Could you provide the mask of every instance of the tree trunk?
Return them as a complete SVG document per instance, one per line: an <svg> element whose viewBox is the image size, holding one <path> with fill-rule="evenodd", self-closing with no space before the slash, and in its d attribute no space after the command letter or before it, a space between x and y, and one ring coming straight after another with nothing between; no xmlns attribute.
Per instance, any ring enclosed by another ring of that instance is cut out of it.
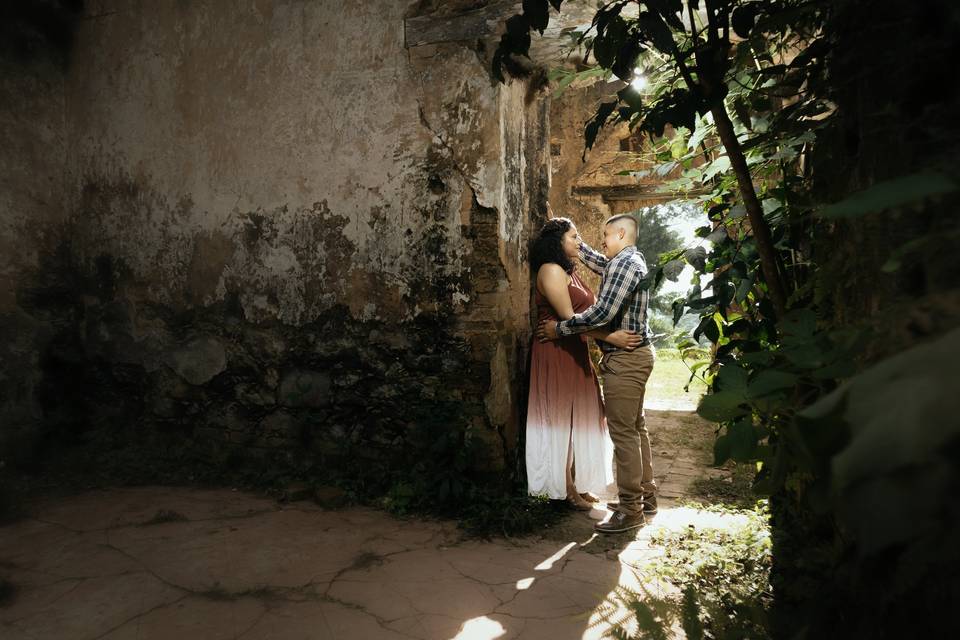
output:
<svg viewBox="0 0 960 640"><path fill-rule="evenodd" d="M781 316L786 312L786 296L780 275L775 251L769 226L764 218L762 207L757 197L749 169L729 116L723 103L719 101L711 109L717 131L729 158L739 186L759 255L763 275L766 282L770 299L777 314Z"/></svg>

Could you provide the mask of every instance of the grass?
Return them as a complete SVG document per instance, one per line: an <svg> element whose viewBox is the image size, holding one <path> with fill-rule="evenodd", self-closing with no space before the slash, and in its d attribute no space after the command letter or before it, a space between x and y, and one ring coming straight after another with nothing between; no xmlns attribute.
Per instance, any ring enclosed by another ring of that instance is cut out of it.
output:
<svg viewBox="0 0 960 640"><path fill-rule="evenodd" d="M678 351L671 349L662 349L657 351L657 360L647 386L645 401L645 407L653 409L680 410L694 411L700 398L706 392L706 385L698 378L690 379L691 372L686 363L680 357Z"/></svg>
<svg viewBox="0 0 960 640"><path fill-rule="evenodd" d="M769 530L769 514L764 503L759 503L746 511L714 505L707 510L728 516L722 526L698 527L691 526L677 530L667 529L657 532L649 539L651 544L665 551L638 571L643 585L639 591L621 587L598 609L602 620L613 622L613 636L632 640L672 637L679 626L687 638L715 638L719 640L765 639L770 637L768 616L772 600L772 593L769 580L772 560L772 545Z"/></svg>

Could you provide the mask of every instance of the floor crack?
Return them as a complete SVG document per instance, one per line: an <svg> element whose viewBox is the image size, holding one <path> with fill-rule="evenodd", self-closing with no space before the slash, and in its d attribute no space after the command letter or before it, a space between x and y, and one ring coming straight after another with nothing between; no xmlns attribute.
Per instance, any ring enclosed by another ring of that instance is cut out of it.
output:
<svg viewBox="0 0 960 640"><path fill-rule="evenodd" d="M154 611L170 606L174 605L191 596L189 594L185 594L173 601L159 604L145 611L139 613L129 618L109 629L97 636L90 639L92 640L98 640L101 638L105 637L133 621L148 615Z"/></svg>

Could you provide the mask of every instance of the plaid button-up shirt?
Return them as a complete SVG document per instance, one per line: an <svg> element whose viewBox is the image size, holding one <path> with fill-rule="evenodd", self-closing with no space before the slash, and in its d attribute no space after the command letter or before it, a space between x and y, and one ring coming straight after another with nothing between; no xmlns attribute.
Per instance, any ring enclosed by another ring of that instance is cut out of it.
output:
<svg viewBox="0 0 960 640"><path fill-rule="evenodd" d="M557 325L557 333L562 336L580 333L599 328L615 331L621 329L635 332L642 337L649 338L648 315L649 292L637 287L647 272L647 266L641 253L633 246L626 247L610 260L584 243L580 249L580 259L589 268L602 276L597 302L586 310ZM597 341L604 352L616 351L617 347L602 341Z"/></svg>

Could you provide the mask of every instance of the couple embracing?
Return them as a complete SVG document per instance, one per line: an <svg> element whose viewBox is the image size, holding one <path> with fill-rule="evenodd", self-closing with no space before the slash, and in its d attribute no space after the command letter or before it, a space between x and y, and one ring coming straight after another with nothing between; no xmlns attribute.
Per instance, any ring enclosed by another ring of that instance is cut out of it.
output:
<svg viewBox="0 0 960 640"><path fill-rule="evenodd" d="M611 448L615 464L619 500L608 519L595 525L597 532L616 533L642 526L658 509L650 443L643 412L644 390L655 360L647 321L648 292L639 286L648 269L636 245L638 225L631 215L613 216L604 223L601 254L582 241L572 220L554 217L545 224L531 247L532 268L536 274L536 302L539 316L538 337L532 347L526 439L526 461L529 493L567 500L576 508L587 511L612 481ZM577 260L603 277L596 297L575 271ZM587 335L597 340L603 355L599 366L604 382L602 393L588 353Z"/></svg>

